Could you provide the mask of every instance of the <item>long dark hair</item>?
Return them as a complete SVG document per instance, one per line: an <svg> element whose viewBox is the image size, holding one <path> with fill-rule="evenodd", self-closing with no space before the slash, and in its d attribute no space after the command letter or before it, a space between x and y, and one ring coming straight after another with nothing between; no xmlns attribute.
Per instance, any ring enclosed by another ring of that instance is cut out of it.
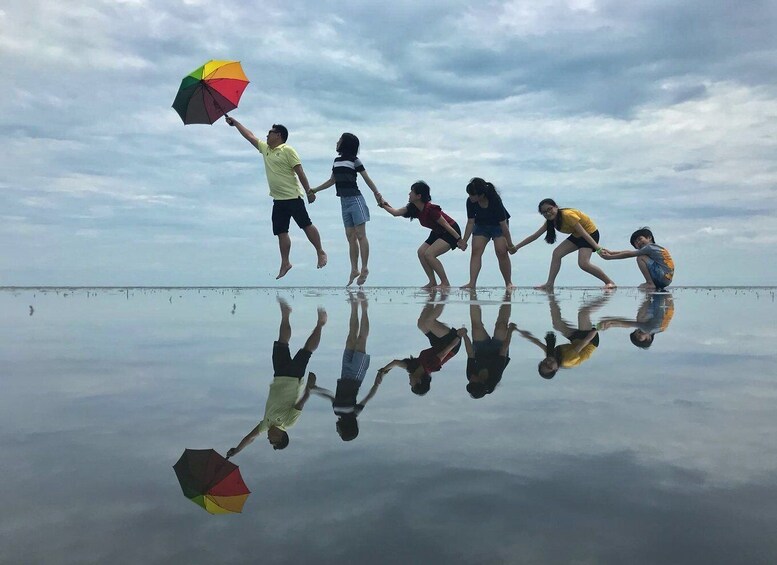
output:
<svg viewBox="0 0 777 565"><path fill-rule="evenodd" d="M546 220L546 234L544 239L548 244L552 244L556 242L556 229L560 227L562 218L562 209L559 208L554 200L550 198L547 198L540 201L538 205L538 210L541 214L542 207L545 205L549 205L558 208L558 211L555 220Z"/></svg>
<svg viewBox="0 0 777 565"><path fill-rule="evenodd" d="M469 195L485 196L489 202L494 202L503 206L503 204L500 196L493 184L478 177L473 177L467 185L466 190Z"/></svg>
<svg viewBox="0 0 777 565"><path fill-rule="evenodd" d="M423 203L431 202L430 188L426 181L418 180L411 185L411 190L420 196ZM414 204L409 204L406 208L407 212L403 216L411 219L419 217L420 212Z"/></svg>
<svg viewBox="0 0 777 565"><path fill-rule="evenodd" d="M555 332L548 331L545 336L545 351L546 359L551 358L555 360L560 367L560 351L556 346L557 341ZM539 365L538 370L541 376L546 379L551 379L555 375L559 368L553 369L547 369L543 367L544 359Z"/></svg>
<svg viewBox="0 0 777 565"><path fill-rule="evenodd" d="M425 371L421 374L420 381L418 384L411 386L411 391L415 394L421 396L425 395L430 390L431 380L432 380L431 375ZM403 359L406 365L406 370L410 376L421 366L419 358L411 357Z"/></svg>
<svg viewBox="0 0 777 565"><path fill-rule="evenodd" d="M357 156L360 144L358 137L351 133L346 132L341 135L340 145L337 152L342 156L354 158Z"/></svg>

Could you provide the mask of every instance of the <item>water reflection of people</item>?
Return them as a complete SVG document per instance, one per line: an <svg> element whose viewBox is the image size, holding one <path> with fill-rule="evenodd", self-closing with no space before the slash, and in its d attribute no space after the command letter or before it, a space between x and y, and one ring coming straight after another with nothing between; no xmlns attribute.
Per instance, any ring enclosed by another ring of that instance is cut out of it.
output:
<svg viewBox="0 0 777 565"><path fill-rule="evenodd" d="M439 371L445 363L458 353L461 345L461 337L465 330L456 330L438 320L444 309L444 304L428 302L424 307L419 317L417 326L428 339L431 347L420 352L417 358L411 356L403 359L395 359L379 370L379 376L384 375L393 368L398 366L404 368L409 376L409 382L412 392L418 395L423 395L429 392L433 373Z"/></svg>
<svg viewBox="0 0 777 565"><path fill-rule="evenodd" d="M569 344L557 345L556 333L547 331L544 343L537 339L529 331L519 330L521 336L533 343L543 350L545 357L538 365L538 372L543 378L551 379L560 368L572 368L578 366L591 357L599 345L599 334L591 320L591 314L603 306L611 296L607 293L585 302L579 307L577 328L573 326L562 318L560 307L553 294L548 295L551 317L553 328L569 340Z"/></svg>
<svg viewBox="0 0 777 565"><path fill-rule="evenodd" d="M300 397L307 366L312 354L320 343L322 327L327 323L327 314L323 308L319 308L316 325L302 348L291 358L289 343L292 331L289 319L292 309L283 299L278 298L281 315L278 340L273 343L272 359L274 375L266 403L264 417L259 424L234 447L227 451L227 457L231 457L240 452L259 435L266 430L268 440L275 450L284 449L289 443L288 429L296 423L316 381L315 373L309 372L304 391Z"/></svg>
<svg viewBox="0 0 777 565"><path fill-rule="evenodd" d="M369 333L368 303L364 294L360 291L356 297L350 295L350 306L349 331L346 341L342 361L341 375L337 382L336 393L318 386L311 387L311 392L330 400L335 414L338 418L336 425L337 431L343 441L351 441L359 435L358 416L375 394L382 380L383 375L379 374L367 395L358 403L357 398L360 388L369 367L370 357L366 352L367 341ZM361 316L359 316L359 307L361 307Z"/></svg>
<svg viewBox="0 0 777 565"><path fill-rule="evenodd" d="M635 328L630 335L631 342L637 347L647 349L652 345L655 335L666 330L674 314L674 305L672 295L667 293L651 293L646 296L638 311L635 319L612 317L605 317L599 324L600 329L607 329L615 327L628 328Z"/></svg>
<svg viewBox="0 0 777 565"><path fill-rule="evenodd" d="M467 354L466 374L468 383L466 388L472 398L481 398L488 394L492 393L502 378L505 368L510 361L509 354L509 347L513 331L517 329L516 325L509 322L511 311L510 294L505 294L505 302L500 306L494 327L493 336L489 336L482 321L482 310L479 304L470 303L470 314L472 329L472 340L465 329L462 336Z"/></svg>

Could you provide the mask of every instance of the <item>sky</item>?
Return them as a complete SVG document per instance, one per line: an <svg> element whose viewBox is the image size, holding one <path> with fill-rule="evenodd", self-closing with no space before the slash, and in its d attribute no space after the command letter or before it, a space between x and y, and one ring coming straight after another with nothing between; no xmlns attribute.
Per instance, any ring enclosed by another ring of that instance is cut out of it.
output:
<svg viewBox="0 0 777 565"><path fill-rule="evenodd" d="M223 122L184 126L171 106L182 77L211 59L240 60L250 83L233 115L262 139L273 122L286 125L312 185L328 180L337 139L346 130L361 138L361 160L387 201L399 208L413 182L422 178L431 186L433 200L463 225L467 182L476 175L495 183L511 216L511 232L516 242L541 227L537 204L545 196L589 214L599 227L605 248L627 249L630 232L647 224L676 260L675 285L773 285L777 279L773 248L777 240L777 2L630 1L378 2L350 1L248 2L147 0L29 0L0 7L0 46L5 102L0 117L0 286L63 285L106 286L338 286L346 283L349 269L339 203L332 188L308 208L331 260L323 270L315 269L315 253L300 230L292 225L292 271L277 283L278 249L270 228L271 204L260 154ZM373 219L366 226L371 248L369 286L407 286L426 282L415 252L428 233L415 222L394 218L374 206L367 189ZM539 240L512 256L514 284L528 286L545 282L552 247ZM634 262L594 259L619 285L642 283ZM452 284L466 283L469 255L457 250L442 256ZM599 285L568 256L557 280L557 285ZM492 251L487 249L480 284L502 284Z"/></svg>

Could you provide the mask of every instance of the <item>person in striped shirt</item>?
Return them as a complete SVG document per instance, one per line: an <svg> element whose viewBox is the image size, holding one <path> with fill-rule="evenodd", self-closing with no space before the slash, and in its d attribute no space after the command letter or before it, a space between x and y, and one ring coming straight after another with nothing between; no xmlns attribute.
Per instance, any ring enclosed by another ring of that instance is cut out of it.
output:
<svg viewBox="0 0 777 565"><path fill-rule="evenodd" d="M336 145L337 156L334 161L330 178L325 182L311 190L314 194L335 185L336 194L340 199L342 215L346 236L349 246L349 254L351 269L347 286L351 285L354 281L360 286L365 283L368 275L369 244L366 234L366 222L370 220L369 208L357 184L357 173L361 174L362 178L372 191L378 204L382 202L382 197L358 156L360 141L354 134L346 132L342 134ZM359 268L359 258L361 258L361 268Z"/></svg>

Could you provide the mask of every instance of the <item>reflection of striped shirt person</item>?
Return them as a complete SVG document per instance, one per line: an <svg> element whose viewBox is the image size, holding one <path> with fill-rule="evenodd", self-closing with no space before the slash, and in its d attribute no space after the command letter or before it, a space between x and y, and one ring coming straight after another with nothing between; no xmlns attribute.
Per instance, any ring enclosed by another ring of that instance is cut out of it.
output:
<svg viewBox="0 0 777 565"><path fill-rule="evenodd" d="M341 156L335 158L332 169L336 188L336 195L340 197L357 196L361 194L357 184L357 172L361 172L366 169L358 157Z"/></svg>

